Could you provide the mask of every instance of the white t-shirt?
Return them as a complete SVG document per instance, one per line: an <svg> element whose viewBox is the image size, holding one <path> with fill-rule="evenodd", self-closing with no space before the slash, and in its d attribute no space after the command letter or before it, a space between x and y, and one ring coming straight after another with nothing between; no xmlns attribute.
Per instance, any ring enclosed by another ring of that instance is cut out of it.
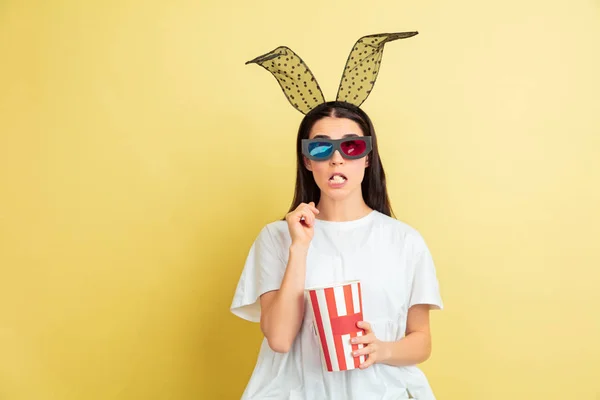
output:
<svg viewBox="0 0 600 400"><path fill-rule="evenodd" d="M338 222L316 220L313 240L308 251L306 269L306 288L355 280L361 281L364 320L370 323L377 338L383 341L395 341L404 337L408 309L414 304L429 304L434 309L443 309L434 263L424 240L416 230L405 223L373 210L368 215L354 221ZM302 326L290 351L284 354L272 351L265 338L262 343L255 368L241 399L338 400L413 399L424 400L436 400L427 379L418 366L398 367L378 363L366 369L329 372L324 369L318 336L314 327L314 319L306 296L305 314ZM276 221L267 225L261 230L250 250L233 299L231 310L235 315L253 322L260 322L260 294L279 288L286 268L291 240L286 221Z"/></svg>

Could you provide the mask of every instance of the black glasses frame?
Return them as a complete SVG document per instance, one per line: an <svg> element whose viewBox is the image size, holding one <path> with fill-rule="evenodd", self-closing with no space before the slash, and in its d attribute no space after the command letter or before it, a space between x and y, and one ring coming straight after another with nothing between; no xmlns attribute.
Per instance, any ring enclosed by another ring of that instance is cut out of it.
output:
<svg viewBox="0 0 600 400"><path fill-rule="evenodd" d="M317 161L322 161L327 160L332 157L337 149L344 159L359 159L364 157L372 151L372 145L371 136L354 136L341 139L329 139L325 138L307 139L302 139L302 154L309 159ZM351 156L344 153L341 148L341 144L350 141L361 141L365 142L366 148L364 152L357 156ZM333 149L328 157L320 157L311 155L309 151L309 145L313 143L325 143L332 145Z"/></svg>

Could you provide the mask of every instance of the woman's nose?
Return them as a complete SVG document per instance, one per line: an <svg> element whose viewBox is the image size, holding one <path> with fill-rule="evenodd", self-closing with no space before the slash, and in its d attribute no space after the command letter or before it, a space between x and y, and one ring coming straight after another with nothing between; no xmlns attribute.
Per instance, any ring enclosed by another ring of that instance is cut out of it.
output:
<svg viewBox="0 0 600 400"><path fill-rule="evenodd" d="M334 165L336 165L343 164L344 162L344 158L343 158L338 150L336 150L332 156L330 160L330 163Z"/></svg>

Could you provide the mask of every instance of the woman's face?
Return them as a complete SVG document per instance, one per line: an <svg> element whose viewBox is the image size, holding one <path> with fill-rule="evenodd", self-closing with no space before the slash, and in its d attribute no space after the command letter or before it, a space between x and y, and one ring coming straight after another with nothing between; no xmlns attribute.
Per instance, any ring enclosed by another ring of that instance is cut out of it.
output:
<svg viewBox="0 0 600 400"><path fill-rule="evenodd" d="M306 168L313 172L314 178L323 195L336 200L344 199L350 195L358 195L362 196L361 185L368 162L368 157L350 160L343 158L337 149L329 160L320 161L310 160L304 156L304 161ZM332 139L340 139L353 136L365 136L358 124L350 119L344 118L324 117L316 122L313 126L309 134L309 139L322 137Z"/></svg>

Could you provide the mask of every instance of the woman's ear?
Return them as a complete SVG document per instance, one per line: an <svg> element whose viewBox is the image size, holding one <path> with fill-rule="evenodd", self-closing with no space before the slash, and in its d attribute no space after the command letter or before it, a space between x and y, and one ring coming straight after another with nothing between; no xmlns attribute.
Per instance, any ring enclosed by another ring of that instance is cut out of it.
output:
<svg viewBox="0 0 600 400"><path fill-rule="evenodd" d="M310 165L310 160L305 156L303 156L303 160L305 168L310 171L312 171L311 164Z"/></svg>

